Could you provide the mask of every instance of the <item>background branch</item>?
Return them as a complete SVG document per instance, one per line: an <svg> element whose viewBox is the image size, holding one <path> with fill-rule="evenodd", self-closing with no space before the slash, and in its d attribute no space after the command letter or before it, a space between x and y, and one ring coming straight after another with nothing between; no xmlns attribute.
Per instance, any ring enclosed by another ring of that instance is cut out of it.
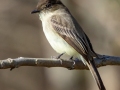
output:
<svg viewBox="0 0 120 90"><path fill-rule="evenodd" d="M4 60L0 60L0 69L15 68L22 66L35 66L39 67L37 66L42 67L60 67L71 68L74 63L72 60L57 59L51 58L32 58L20 57L18 58L13 59L9 58ZM104 55L100 55L100 58L99 59L95 59L96 66L99 67L109 65L120 65L120 57L110 56ZM75 62L74 69L88 69L82 62L76 59Z"/></svg>

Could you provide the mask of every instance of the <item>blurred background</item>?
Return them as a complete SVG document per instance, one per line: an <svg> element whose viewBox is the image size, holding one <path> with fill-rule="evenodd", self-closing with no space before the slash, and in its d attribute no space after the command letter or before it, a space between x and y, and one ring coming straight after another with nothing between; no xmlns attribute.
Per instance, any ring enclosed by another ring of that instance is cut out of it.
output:
<svg viewBox="0 0 120 90"><path fill-rule="evenodd" d="M0 57L1 61L2 59L22 57L49 58L52 56L56 56L58 55L51 47L47 41L43 33L41 25L41 21L38 18L38 14L31 15L30 12L36 7L38 0L0 0ZM120 40L119 42L120 34L120 0L62 0L64 4L68 7L73 15L77 20L84 30L89 37L93 46L95 51L100 54L119 56L120 56ZM51 68L33 67L29 67L25 66L27 67L20 67L15 69L11 71L9 69L1 70L0 71L0 90L98 90L98 88L94 81L94 80L91 74L88 70L68 70L64 68ZM107 89L108 90L120 90L120 67L118 66L104 66L106 67L101 67L98 69L102 78Z"/></svg>

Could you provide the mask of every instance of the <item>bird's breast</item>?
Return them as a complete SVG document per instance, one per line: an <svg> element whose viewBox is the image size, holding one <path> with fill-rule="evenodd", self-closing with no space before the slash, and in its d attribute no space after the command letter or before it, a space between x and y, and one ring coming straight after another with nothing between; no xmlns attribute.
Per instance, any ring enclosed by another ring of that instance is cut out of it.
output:
<svg viewBox="0 0 120 90"><path fill-rule="evenodd" d="M52 26L49 21L50 21L49 18L45 17L45 20L42 20L42 24L44 33L48 41L54 50L59 53L64 53L65 52L67 54L71 56L77 55L79 53L71 46L57 33Z"/></svg>

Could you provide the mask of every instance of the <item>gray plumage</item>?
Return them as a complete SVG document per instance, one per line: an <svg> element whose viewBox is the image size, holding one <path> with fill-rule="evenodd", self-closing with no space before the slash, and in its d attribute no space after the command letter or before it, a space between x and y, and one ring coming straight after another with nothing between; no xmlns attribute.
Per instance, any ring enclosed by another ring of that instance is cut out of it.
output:
<svg viewBox="0 0 120 90"><path fill-rule="evenodd" d="M87 65L91 72L99 88L99 90L106 90L103 83L101 78L95 65L93 58L96 57L96 58L98 57L96 53L94 51L92 47L92 45L89 39L80 26L75 19L71 14L68 9L67 9L65 5L64 6L60 0L40 0L40 1L37 6L37 8L31 13L39 13L40 19L42 22L43 30L47 39L54 50L59 53L64 53L64 52L70 56L73 56L81 60L86 65Z"/></svg>

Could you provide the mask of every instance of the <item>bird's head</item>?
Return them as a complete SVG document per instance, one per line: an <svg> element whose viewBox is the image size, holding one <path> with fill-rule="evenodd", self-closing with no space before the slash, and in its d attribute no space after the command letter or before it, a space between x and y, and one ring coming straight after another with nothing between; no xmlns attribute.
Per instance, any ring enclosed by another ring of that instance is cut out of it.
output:
<svg viewBox="0 0 120 90"><path fill-rule="evenodd" d="M62 2L59 0L40 0L37 5L36 9L31 12L31 14L38 13L39 13L43 10L49 8L54 5L56 4L60 4Z"/></svg>

